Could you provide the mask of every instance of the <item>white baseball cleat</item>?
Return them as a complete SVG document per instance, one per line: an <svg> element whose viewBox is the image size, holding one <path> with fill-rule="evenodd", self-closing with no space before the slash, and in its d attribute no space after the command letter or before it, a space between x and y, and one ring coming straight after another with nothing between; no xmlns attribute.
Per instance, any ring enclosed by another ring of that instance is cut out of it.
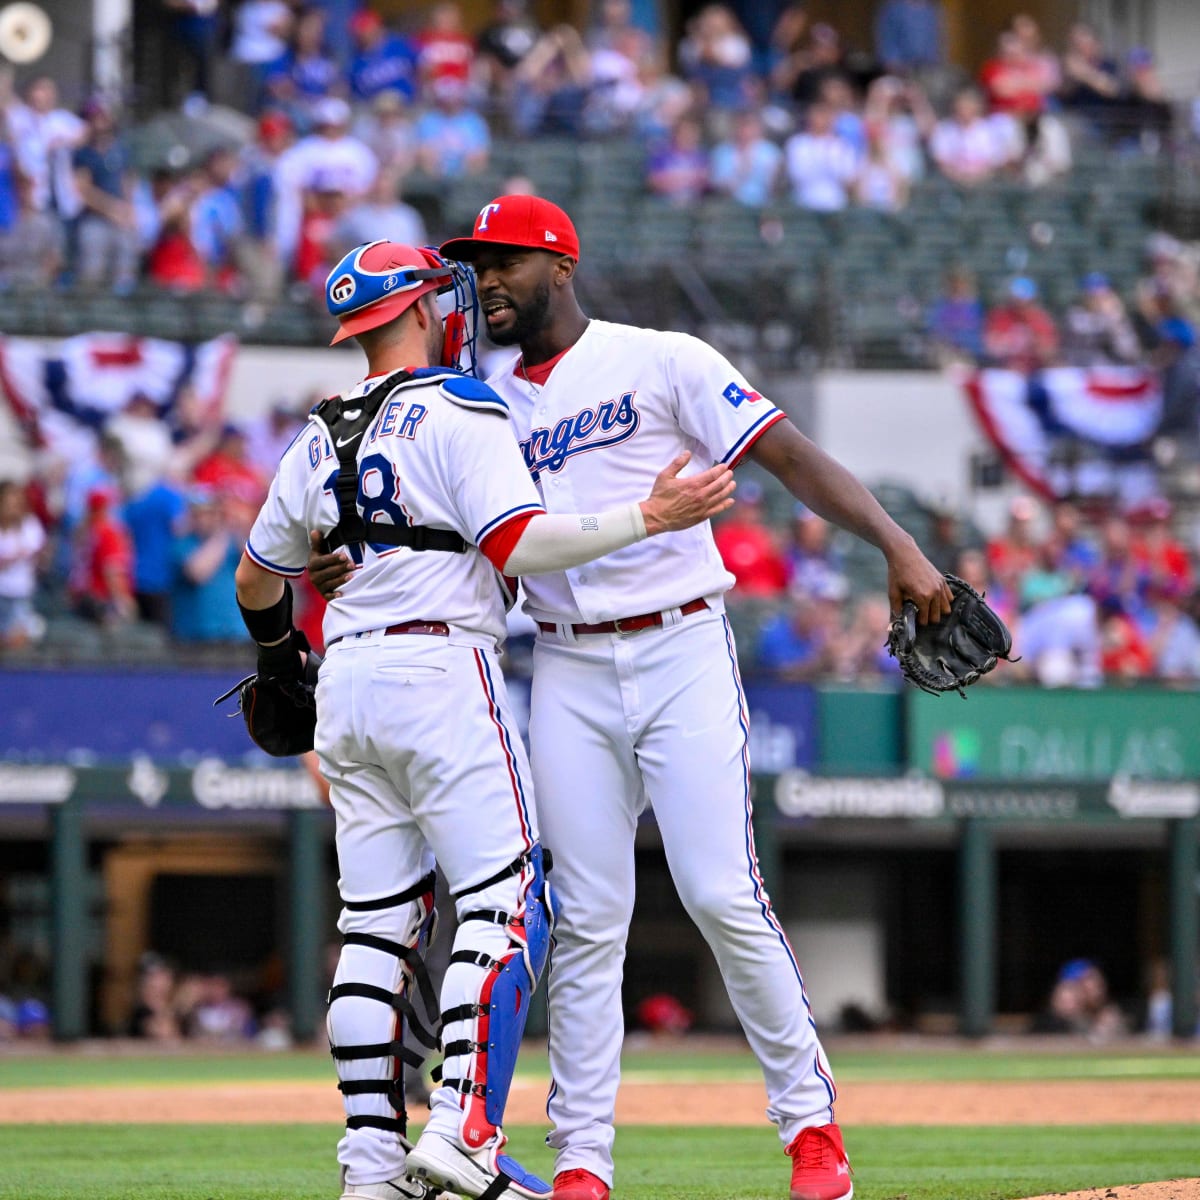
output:
<svg viewBox="0 0 1200 1200"><path fill-rule="evenodd" d="M460 1200L436 1188L432 1188L423 1182L406 1177L401 1177L393 1180L367 1184L343 1184L342 1200Z"/></svg>
<svg viewBox="0 0 1200 1200"><path fill-rule="evenodd" d="M426 1132L422 1134L414 1149L408 1154L406 1168L410 1176L471 1200L486 1195L495 1197L498 1180L509 1181L500 1188L508 1195L536 1200L552 1197L552 1186L526 1170L514 1159L502 1152L506 1140L501 1136L477 1152L470 1152L438 1134Z"/></svg>

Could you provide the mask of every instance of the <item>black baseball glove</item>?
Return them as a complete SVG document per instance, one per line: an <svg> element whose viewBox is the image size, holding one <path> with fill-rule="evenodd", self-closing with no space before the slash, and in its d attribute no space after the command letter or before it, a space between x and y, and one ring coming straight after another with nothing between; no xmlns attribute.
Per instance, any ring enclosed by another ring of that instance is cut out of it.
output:
<svg viewBox="0 0 1200 1200"><path fill-rule="evenodd" d="M322 658L312 651L304 634L293 629L288 643L279 647L260 648L258 671L242 680L214 701L214 707L237 693L239 710L251 738L262 750L275 757L295 756L313 749L316 718L315 690ZM300 650L306 655L301 662Z"/></svg>
<svg viewBox="0 0 1200 1200"><path fill-rule="evenodd" d="M953 690L965 698L964 689L992 670L1001 658L1011 662L1012 639L1008 628L974 588L958 577L947 573L945 577L953 596L951 612L936 623L918 624L916 606L906 601L902 613L892 618L887 643L890 654L897 659L906 679L924 691L935 694Z"/></svg>

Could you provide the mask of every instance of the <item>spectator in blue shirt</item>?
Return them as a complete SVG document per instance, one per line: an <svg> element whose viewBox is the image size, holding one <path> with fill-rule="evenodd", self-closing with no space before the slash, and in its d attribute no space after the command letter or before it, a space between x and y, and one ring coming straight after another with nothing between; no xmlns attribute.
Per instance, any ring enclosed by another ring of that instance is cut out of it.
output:
<svg viewBox="0 0 1200 1200"><path fill-rule="evenodd" d="M801 595L794 598L788 610L771 619L763 628L759 638L758 653L758 667L783 682L808 682L831 671L834 663L834 643L840 619L840 605L836 599Z"/></svg>
<svg viewBox="0 0 1200 1200"><path fill-rule="evenodd" d="M466 86L453 78L441 78L432 85L434 106L418 120L415 129L418 165L429 175L436 178L457 178L479 172L486 166L490 149L490 134L487 124L479 113L467 107Z"/></svg>
<svg viewBox="0 0 1200 1200"><path fill-rule="evenodd" d="M233 533L222 502L207 489L197 489L188 495L186 529L174 538L172 549L171 633L177 640L189 642L244 641L244 628L236 602L235 572L243 550L240 541Z"/></svg>
<svg viewBox="0 0 1200 1200"><path fill-rule="evenodd" d="M239 192L233 180L239 164L237 151L231 147L219 147L210 151L203 164L205 185L192 206L190 236L193 245L204 264L211 284L228 289L236 283L239 256L246 229Z"/></svg>
<svg viewBox="0 0 1200 1200"><path fill-rule="evenodd" d="M268 106L283 108L297 124L308 127L314 105L324 97L340 94L345 88L337 62L326 53L324 46L325 18L320 10L311 8L303 11L297 19L290 48L268 71L265 87Z"/></svg>
<svg viewBox="0 0 1200 1200"><path fill-rule="evenodd" d="M974 278L969 271L958 269L947 273L943 294L934 301L929 313L928 326L934 359L942 364L960 362L976 363L981 359L983 352L984 309L977 295Z"/></svg>
<svg viewBox="0 0 1200 1200"><path fill-rule="evenodd" d="M680 68L685 79L704 90L711 108L727 110L739 108L747 102L754 84L753 49L749 38L731 10L723 4L706 4L688 23L686 33L678 48Z"/></svg>
<svg viewBox="0 0 1200 1200"><path fill-rule="evenodd" d="M943 19L939 0L885 0L877 12L875 24L876 56L889 73L908 74L921 69L940 66L943 61Z"/></svg>
<svg viewBox="0 0 1200 1200"><path fill-rule="evenodd" d="M0 233L6 233L16 222L19 209L17 190L17 178L18 170L12 146L6 138L4 130L0 127Z"/></svg>
<svg viewBox="0 0 1200 1200"><path fill-rule="evenodd" d="M715 190L726 193L743 205L759 208L769 203L775 192L784 155L780 147L764 136L762 119L758 111L741 112L736 118L731 137L717 145L712 152L711 169L711 183Z"/></svg>
<svg viewBox="0 0 1200 1200"><path fill-rule="evenodd" d="M82 205L77 227L78 251L78 275L81 285L92 287L110 283L118 291L130 291L136 279L139 251L135 214L132 202L133 180L127 151L117 135L114 115L104 102L93 100L83 110L88 129L85 142L75 150L72 159L75 181Z"/></svg>
<svg viewBox="0 0 1200 1200"><path fill-rule="evenodd" d="M134 596L140 619L165 626L169 623L169 603L174 573L174 546L176 526L186 509L184 496L175 486L164 480L159 480L126 504L122 516L134 545Z"/></svg>
<svg viewBox="0 0 1200 1200"><path fill-rule="evenodd" d="M350 31L355 43L355 52L351 61L349 75L351 94L357 100L370 100L384 91L396 91L409 103L415 99L418 55L415 47L409 39L389 32L378 14L368 8L354 14L350 24Z"/></svg>
<svg viewBox="0 0 1200 1200"><path fill-rule="evenodd" d="M292 125L285 113L275 111L265 113L259 118L256 141L243 150L240 168L243 217L249 234L255 239L268 240L273 236L275 225L276 186L275 171L279 158L292 143Z"/></svg>

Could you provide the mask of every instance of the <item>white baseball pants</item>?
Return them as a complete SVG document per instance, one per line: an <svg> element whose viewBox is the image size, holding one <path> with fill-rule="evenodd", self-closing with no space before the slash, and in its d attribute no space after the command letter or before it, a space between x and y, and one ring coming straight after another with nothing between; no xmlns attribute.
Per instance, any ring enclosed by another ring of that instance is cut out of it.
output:
<svg viewBox="0 0 1200 1200"><path fill-rule="evenodd" d="M583 1167L611 1184L614 1111L623 1033L621 987L626 938L634 902L634 837L638 814L647 802L652 806L678 893L715 955L733 1005L764 1072L770 1117L787 1145L803 1127L831 1122L835 1089L791 947L771 908L758 868L752 837L747 717L729 625L720 610L678 619L678 623L629 635L540 636L535 647L531 718L531 755L543 840L554 856L553 882L561 903L549 970L551 1092L547 1110L554 1125L548 1142L557 1149L556 1171Z"/></svg>
<svg viewBox="0 0 1200 1200"><path fill-rule="evenodd" d="M494 652L476 645L436 636L373 634L332 645L318 678L316 747L335 811L340 894L345 905L338 924L341 932L410 945L425 914L417 903L372 908L369 902L403 893L431 869L435 855L454 893L474 886L500 872L531 847L538 835L528 763ZM377 1183L403 1173L404 1152L396 1134L383 1128L348 1128L338 1147L347 1183ZM380 1000L352 997L335 1001L330 1010L330 1039L334 1045L379 1045L393 1037L394 1012ZM391 953L359 944L344 946L334 983L367 984L390 993L401 985L401 961ZM484 972L481 967L456 963L447 971L440 999L443 1011L477 1000ZM474 921L460 926L454 945L496 956L510 949L503 928ZM435 1090L430 1126L454 1140L462 1113L462 1098L445 1087ZM490 907L512 911L519 881L513 876L462 899L459 911ZM338 1062L342 1082L390 1078L395 1068L389 1055ZM389 1117L395 1114L387 1095L346 1095L347 1117Z"/></svg>

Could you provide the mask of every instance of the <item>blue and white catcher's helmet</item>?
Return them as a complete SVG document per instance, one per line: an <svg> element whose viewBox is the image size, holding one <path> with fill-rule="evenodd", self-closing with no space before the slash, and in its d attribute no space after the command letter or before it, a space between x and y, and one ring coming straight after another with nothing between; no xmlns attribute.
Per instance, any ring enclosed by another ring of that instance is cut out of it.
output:
<svg viewBox="0 0 1200 1200"><path fill-rule="evenodd" d="M470 265L446 260L433 247L414 247L382 240L364 244L347 253L328 275L325 287L327 309L340 323L331 345L396 319L423 295L436 290L445 336L442 365L454 367L472 375L476 374L476 351L479 309L474 273Z"/></svg>

